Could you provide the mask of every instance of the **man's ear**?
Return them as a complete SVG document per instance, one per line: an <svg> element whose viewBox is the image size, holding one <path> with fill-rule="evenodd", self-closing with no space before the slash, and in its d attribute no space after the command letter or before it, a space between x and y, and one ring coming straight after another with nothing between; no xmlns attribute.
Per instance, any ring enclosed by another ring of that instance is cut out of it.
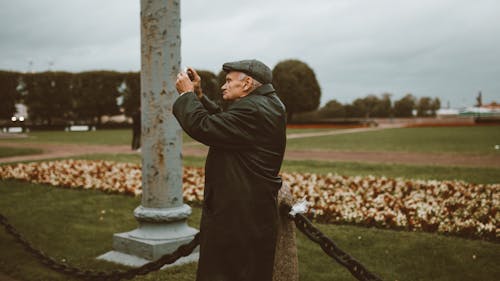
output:
<svg viewBox="0 0 500 281"><path fill-rule="evenodd" d="M251 77L247 76L248 77L245 77L244 81L244 85L243 87L244 91L248 91L247 92L251 90L252 86L252 82L253 82Z"/></svg>

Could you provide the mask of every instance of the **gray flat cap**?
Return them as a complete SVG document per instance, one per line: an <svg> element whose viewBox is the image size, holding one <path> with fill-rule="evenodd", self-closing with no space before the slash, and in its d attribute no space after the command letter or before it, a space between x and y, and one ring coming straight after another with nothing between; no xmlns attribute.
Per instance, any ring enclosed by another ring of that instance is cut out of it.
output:
<svg viewBox="0 0 500 281"><path fill-rule="evenodd" d="M272 83L272 72L270 68L266 65L258 60L253 59L251 60L244 60L232 62L228 62L223 64L223 69L225 72L236 71L242 72L250 76L256 80L263 84Z"/></svg>

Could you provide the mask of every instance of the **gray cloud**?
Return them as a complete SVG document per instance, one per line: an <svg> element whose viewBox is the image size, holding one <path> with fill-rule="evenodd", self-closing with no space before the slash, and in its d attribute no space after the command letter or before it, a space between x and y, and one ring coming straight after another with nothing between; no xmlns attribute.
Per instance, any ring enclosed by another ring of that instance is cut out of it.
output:
<svg viewBox="0 0 500 281"><path fill-rule="evenodd" d="M182 64L217 72L224 61L254 57L261 59L272 67L283 59L296 58L308 63L315 71L322 88L322 103L334 98L344 103L371 93L392 92L397 99L410 92L418 96L439 96L444 104L449 100L452 106L472 105L477 91L482 90L485 101L500 100L500 18L500 4L495 1L437 0L406 1L386 0L373 1L353 0L312 0L308 1L262 0L243 2L224 0L217 1L181 0L182 30ZM75 71L94 69L140 70L139 1L103 0L49 0L41 1L29 0L9 1L3 0L0 11L0 69L27 71L31 59L35 70L46 70L52 60L53 69Z"/></svg>

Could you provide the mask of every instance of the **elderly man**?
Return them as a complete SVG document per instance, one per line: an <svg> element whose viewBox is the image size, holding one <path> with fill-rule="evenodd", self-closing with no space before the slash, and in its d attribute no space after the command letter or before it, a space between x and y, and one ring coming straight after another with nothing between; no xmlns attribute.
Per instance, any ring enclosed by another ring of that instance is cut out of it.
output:
<svg viewBox="0 0 500 281"><path fill-rule="evenodd" d="M197 281L271 281L275 251L278 219L277 194L282 184L282 179L278 175L283 159L286 141L286 115L284 106L278 97L272 85L272 72L265 64L256 60L245 60L223 64L223 69L226 73L226 81L222 88L223 100L233 101L227 110L223 111L201 93L200 78L192 68L188 70L192 76L192 82L187 73L179 73L175 84L180 95L173 106L173 111L182 128L194 139L210 147L205 166L205 181L204 198L200 231L200 255L197 274Z"/></svg>

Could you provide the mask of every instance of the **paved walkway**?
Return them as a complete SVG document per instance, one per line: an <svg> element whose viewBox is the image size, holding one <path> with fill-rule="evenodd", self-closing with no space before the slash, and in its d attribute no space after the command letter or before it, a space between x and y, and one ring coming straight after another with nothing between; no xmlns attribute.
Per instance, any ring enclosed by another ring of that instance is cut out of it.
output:
<svg viewBox="0 0 500 281"><path fill-rule="evenodd" d="M358 152L336 151L308 150L287 150L285 154L285 160L312 160L344 162L381 163L388 163L418 165L466 166L471 167L500 167L500 155L488 155L484 156L474 155L465 155L442 153L384 152ZM0 158L0 163L5 163L38 160L56 158L63 158L88 154L137 154L138 152L132 151L128 145L92 145L70 144L38 143L31 143L17 142L13 139L12 141L1 141L0 146L7 147L37 148L43 150L43 154L28 155ZM376 127L345 129L341 129L309 133L288 134L288 139L322 136L363 132L381 130L402 127L398 125L387 124L382 126ZM183 145L183 154L187 156L195 156L202 157L206 156L208 149L206 146L192 142Z"/></svg>
<svg viewBox="0 0 500 281"><path fill-rule="evenodd" d="M428 153L388 152L358 152L330 151L310 150L306 151L296 150L287 150L285 154L285 160L308 160L350 162L375 163L390 163L414 165L431 165L454 166L485 167L500 167L500 156L487 156ZM44 150L42 154L0 158L0 163L5 163L70 157L88 154L136 154L139 152L131 151L129 146L108 146L61 144L25 144L21 145L12 143L1 143L0 146L17 147L27 147L40 148ZM207 155L208 148L201 145L185 145L182 153L186 156L194 156L203 157Z"/></svg>
<svg viewBox="0 0 500 281"><path fill-rule="evenodd" d="M329 131L325 131L306 133L301 133L289 134L287 135L287 139L305 138L310 137L323 136L327 136L345 134L356 133L363 132L376 131L395 128L400 128L404 127L404 124L383 124L383 125L375 127L364 127L358 128L342 129L338 129Z"/></svg>

